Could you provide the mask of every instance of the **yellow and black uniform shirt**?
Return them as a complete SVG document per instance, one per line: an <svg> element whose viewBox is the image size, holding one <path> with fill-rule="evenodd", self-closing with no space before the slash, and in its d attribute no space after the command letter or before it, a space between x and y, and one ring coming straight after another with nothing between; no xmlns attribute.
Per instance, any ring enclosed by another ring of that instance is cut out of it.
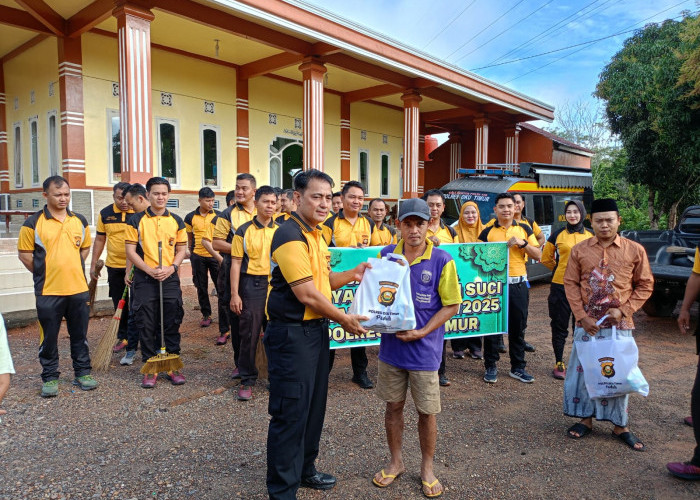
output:
<svg viewBox="0 0 700 500"><path fill-rule="evenodd" d="M435 236L439 239L441 243L459 243L456 230L452 227L444 224L445 223L440 219L440 224L438 230L434 232L428 228L427 237L431 237Z"/></svg>
<svg viewBox="0 0 700 500"><path fill-rule="evenodd" d="M479 241L486 242L506 242L512 237L527 240L528 244L535 247L539 246L536 238L530 226L526 224L522 224L514 222L510 227L505 228L496 221L493 225L486 227L478 237ZM509 248L509 266L508 273L509 277L518 277L527 275L526 267L527 255L524 249L515 245Z"/></svg>
<svg viewBox="0 0 700 500"><path fill-rule="evenodd" d="M343 209L339 213L328 218L323 224L322 228L325 241L328 246L341 247L373 246L379 244L375 231L376 227L375 223L368 217L364 215L358 215L354 224L350 223L344 216Z"/></svg>
<svg viewBox="0 0 700 500"><path fill-rule="evenodd" d="M272 238L279 226L275 221L271 220L267 226L263 226L255 217L253 220L243 224L236 231L232 244L232 250L231 255L232 259L237 259L242 260L241 269L241 273L259 276L268 276L270 273L270 250L272 242Z"/></svg>
<svg viewBox="0 0 700 500"><path fill-rule="evenodd" d="M211 239L212 220L219 215L218 211L212 210L202 216L199 207L187 214L184 220L186 232L193 235L194 244L190 251L202 257L213 257L201 244L202 238Z"/></svg>
<svg viewBox="0 0 700 500"><path fill-rule="evenodd" d="M234 235L238 227L247 222L253 219L257 212L254 208L252 212L248 212L240 203L234 203L212 219L213 230L211 235L212 239L224 240L228 243L232 243ZM219 252L224 254L227 252Z"/></svg>
<svg viewBox="0 0 700 500"><path fill-rule="evenodd" d="M583 228L579 231L571 232L565 227L551 234L544 247L542 254L541 263L553 271L552 283L563 284L564 276L568 262L571 250L575 245L594 236L589 229Z"/></svg>
<svg viewBox="0 0 700 500"><path fill-rule="evenodd" d="M377 227L375 228L376 238L372 238L373 243L375 241L377 242L372 244L384 246L398 243L398 232L396 229L385 224L382 224L381 228Z"/></svg>
<svg viewBox="0 0 700 500"><path fill-rule="evenodd" d="M277 224L281 224L286 221L291 217L291 213L284 212L282 213L277 215L274 219L274 220Z"/></svg>
<svg viewBox="0 0 700 500"><path fill-rule="evenodd" d="M695 260L694 265L692 271L693 273L700 274L700 247L696 247L695 256Z"/></svg>
<svg viewBox="0 0 700 500"><path fill-rule="evenodd" d="M542 233L542 231L538 224L532 219L528 217L522 217L520 221L516 221L520 224L529 226L533 232L536 238ZM496 222L497 218L493 218L484 225L487 227L492 226ZM539 242L538 244L535 246L539 246ZM516 222L514 219L514 223Z"/></svg>
<svg viewBox="0 0 700 500"><path fill-rule="evenodd" d="M155 268L159 266L158 241L162 242L162 261L163 267L172 266L177 247L187 244L187 236L183 219L167 210L161 215L156 215L150 206L146 211L135 214L130 219L126 234L126 244L137 244L137 253L149 267Z"/></svg>
<svg viewBox="0 0 700 500"><path fill-rule="evenodd" d="M45 205L43 210L37 212L26 219L20 230L18 241L18 252L33 254L33 272L35 296L65 296L79 294L88 290L83 261L80 254L81 250L90 247L92 242L87 220L81 215L67 210L67 214L63 222L54 218Z"/></svg>
<svg viewBox="0 0 700 500"><path fill-rule="evenodd" d="M278 228L273 237L271 247L271 276L267 304L267 316L269 320L291 323L321 318L316 312L308 308L295 297L292 287L311 281L317 289L330 301L331 297L330 277L330 254L320 226L311 227L303 221L297 213L293 212L289 221Z"/></svg>
<svg viewBox="0 0 700 500"><path fill-rule="evenodd" d="M107 267L114 268L124 269L126 265L125 238L128 220L134 212L131 210L125 212L120 210L114 203L102 209L99 213L96 228L96 234L106 236L107 258L105 263Z"/></svg>

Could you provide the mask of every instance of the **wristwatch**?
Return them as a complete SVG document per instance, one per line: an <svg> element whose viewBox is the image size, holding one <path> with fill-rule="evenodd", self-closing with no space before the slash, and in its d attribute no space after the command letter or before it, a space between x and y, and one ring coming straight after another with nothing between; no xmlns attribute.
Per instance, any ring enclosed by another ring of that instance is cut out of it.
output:
<svg viewBox="0 0 700 500"><path fill-rule="evenodd" d="M172 266L177 274L178 270L179 272L179 266L175 264L172 264Z"/></svg>
<svg viewBox="0 0 700 500"><path fill-rule="evenodd" d="M519 245L519 248L523 249L528 246L528 241L526 240L524 240L524 244L523 245Z"/></svg>

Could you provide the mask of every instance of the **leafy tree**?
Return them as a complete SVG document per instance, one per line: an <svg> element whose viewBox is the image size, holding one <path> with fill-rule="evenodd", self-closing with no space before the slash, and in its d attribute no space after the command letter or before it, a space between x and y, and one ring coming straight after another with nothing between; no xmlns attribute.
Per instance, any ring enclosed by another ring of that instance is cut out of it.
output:
<svg viewBox="0 0 700 500"><path fill-rule="evenodd" d="M680 70L679 85L685 85L687 84L692 86L686 95L688 97L695 97L700 96L700 16L692 18L688 18L680 33L681 46L677 53L682 63ZM697 107L698 103L693 105Z"/></svg>
<svg viewBox="0 0 700 500"><path fill-rule="evenodd" d="M641 184L647 188L648 216L651 228L658 228L662 214L667 213L674 222L678 208L699 201L700 171L700 111L692 108L700 97L689 97L690 84L679 83L681 59L676 55L681 46L680 32L688 18L680 22L668 20L659 25L650 24L625 41L623 47L602 71L595 95L606 102L606 115L611 131L619 136L629 158L623 175L631 184Z"/></svg>

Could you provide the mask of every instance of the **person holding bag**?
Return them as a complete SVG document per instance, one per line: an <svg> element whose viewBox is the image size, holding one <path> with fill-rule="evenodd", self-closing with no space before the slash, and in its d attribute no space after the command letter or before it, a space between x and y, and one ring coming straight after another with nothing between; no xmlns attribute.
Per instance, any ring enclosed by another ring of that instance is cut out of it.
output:
<svg viewBox="0 0 700 500"><path fill-rule="evenodd" d="M593 201L591 213L594 236L577 244L572 248L564 278L564 286L567 299L576 320L574 342L564 383L564 396L563 407L565 415L580 418L579 422L570 427L567 432L570 438L581 439L592 432L592 419L611 421L614 425L613 435L636 451L645 451L645 446L628 427L628 404L629 394L613 397L592 399L586 387L583 369L577 349L577 343L595 336L597 340L613 337L613 325L616 329L618 337L631 337L634 326L632 315L646 302L653 290L653 279L645 250L642 246L617 234L621 220L615 199L599 199ZM614 370L614 366L601 366L602 370Z"/></svg>

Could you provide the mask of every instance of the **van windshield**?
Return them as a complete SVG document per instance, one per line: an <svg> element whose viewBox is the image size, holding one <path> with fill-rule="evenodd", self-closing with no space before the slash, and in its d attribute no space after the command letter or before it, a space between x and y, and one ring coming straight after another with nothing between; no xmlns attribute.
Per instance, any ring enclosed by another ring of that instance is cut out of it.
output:
<svg viewBox="0 0 700 500"><path fill-rule="evenodd" d="M451 224L458 220L461 207L466 201L474 201L478 206L482 222L486 224L494 215L494 209L496 193L486 193L488 192L444 190L446 208L443 215L443 219L446 224Z"/></svg>

